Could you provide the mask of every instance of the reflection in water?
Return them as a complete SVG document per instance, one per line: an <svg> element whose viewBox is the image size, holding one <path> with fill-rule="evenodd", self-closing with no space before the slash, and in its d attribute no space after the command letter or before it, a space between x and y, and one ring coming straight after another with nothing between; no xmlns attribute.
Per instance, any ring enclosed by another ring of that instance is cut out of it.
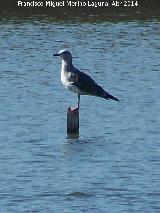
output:
<svg viewBox="0 0 160 213"><path fill-rule="evenodd" d="M68 139L62 144L62 148L64 155L72 157L74 153L76 154L78 152L82 152L81 158L83 155L84 157L86 156L86 152L88 152L88 151L88 147L91 152L94 151L93 152L95 151L95 147L97 147L97 152L100 147L101 147L103 143L107 143L108 141L109 140L104 137L100 136L98 137L94 137L90 138L86 137L87 138L82 138L82 137L78 139ZM90 155L91 153L90 154L88 153Z"/></svg>
<svg viewBox="0 0 160 213"><path fill-rule="evenodd" d="M88 197L93 195L82 192L80 192L76 191L78 192L73 192L66 195L66 196L79 198L83 198Z"/></svg>
<svg viewBox="0 0 160 213"><path fill-rule="evenodd" d="M78 139L79 138L79 134L67 133L67 138L70 139Z"/></svg>

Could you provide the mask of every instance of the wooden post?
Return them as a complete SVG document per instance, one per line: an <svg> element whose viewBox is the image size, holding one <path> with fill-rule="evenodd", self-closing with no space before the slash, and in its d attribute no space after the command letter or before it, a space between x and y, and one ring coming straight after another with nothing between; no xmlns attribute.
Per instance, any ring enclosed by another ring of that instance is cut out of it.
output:
<svg viewBox="0 0 160 213"><path fill-rule="evenodd" d="M70 108L69 106L67 114L67 133L69 138L78 138L79 136L79 110L78 106L77 108Z"/></svg>

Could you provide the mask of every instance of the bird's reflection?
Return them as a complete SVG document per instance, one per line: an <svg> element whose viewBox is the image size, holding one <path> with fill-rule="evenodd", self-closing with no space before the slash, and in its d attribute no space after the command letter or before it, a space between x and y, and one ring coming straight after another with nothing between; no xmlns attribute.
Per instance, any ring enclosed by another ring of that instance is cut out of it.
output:
<svg viewBox="0 0 160 213"><path fill-rule="evenodd" d="M98 143L102 140L104 140L104 138L102 137L85 138L80 138L78 137L80 136L76 137L72 136L74 137L67 137L63 144L63 148L62 146L63 152L65 154L69 154L84 151L82 152L86 152L89 148L89 150L93 149L91 148L93 144L94 144L94 145Z"/></svg>

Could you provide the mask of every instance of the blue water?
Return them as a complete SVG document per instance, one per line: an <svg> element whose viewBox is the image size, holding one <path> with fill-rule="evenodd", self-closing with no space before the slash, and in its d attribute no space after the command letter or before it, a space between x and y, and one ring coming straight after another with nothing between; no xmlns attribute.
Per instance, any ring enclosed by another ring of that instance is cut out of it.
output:
<svg viewBox="0 0 160 213"><path fill-rule="evenodd" d="M1 51L0 58L0 212L9 213L49 213L58 212L62 213L81 212L91 213L122 212L160 212L160 130L160 118L159 114L160 102L160 23L155 20L142 21L92 22L58 22L46 17L42 18L35 17L22 20L18 18L2 19L0 23L0 47ZM119 98L121 102L108 101L98 98L85 96L81 97L80 120L80 139L68 139L66 132L66 115L68 106L75 106L77 102L77 97L63 88L60 81L60 69L61 63L59 59L51 56L64 48L70 49L74 57L73 61L75 66L89 74L102 86L109 92Z"/></svg>

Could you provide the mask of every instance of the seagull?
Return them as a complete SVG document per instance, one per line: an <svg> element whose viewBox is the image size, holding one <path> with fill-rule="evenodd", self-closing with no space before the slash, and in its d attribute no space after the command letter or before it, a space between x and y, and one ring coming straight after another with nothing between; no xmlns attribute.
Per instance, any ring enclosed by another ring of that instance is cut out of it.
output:
<svg viewBox="0 0 160 213"><path fill-rule="evenodd" d="M107 100L111 99L115 101L119 101L119 99L106 92L103 88L96 83L90 76L83 72L77 69L72 63L72 55L70 51L66 50L62 50L57 53L58 54L53 54L53 56L58 56L62 59L61 76L61 81L65 88L66 88L72 92L77 93L78 95L78 109L80 105L80 95L86 95L95 96L103 98Z"/></svg>

